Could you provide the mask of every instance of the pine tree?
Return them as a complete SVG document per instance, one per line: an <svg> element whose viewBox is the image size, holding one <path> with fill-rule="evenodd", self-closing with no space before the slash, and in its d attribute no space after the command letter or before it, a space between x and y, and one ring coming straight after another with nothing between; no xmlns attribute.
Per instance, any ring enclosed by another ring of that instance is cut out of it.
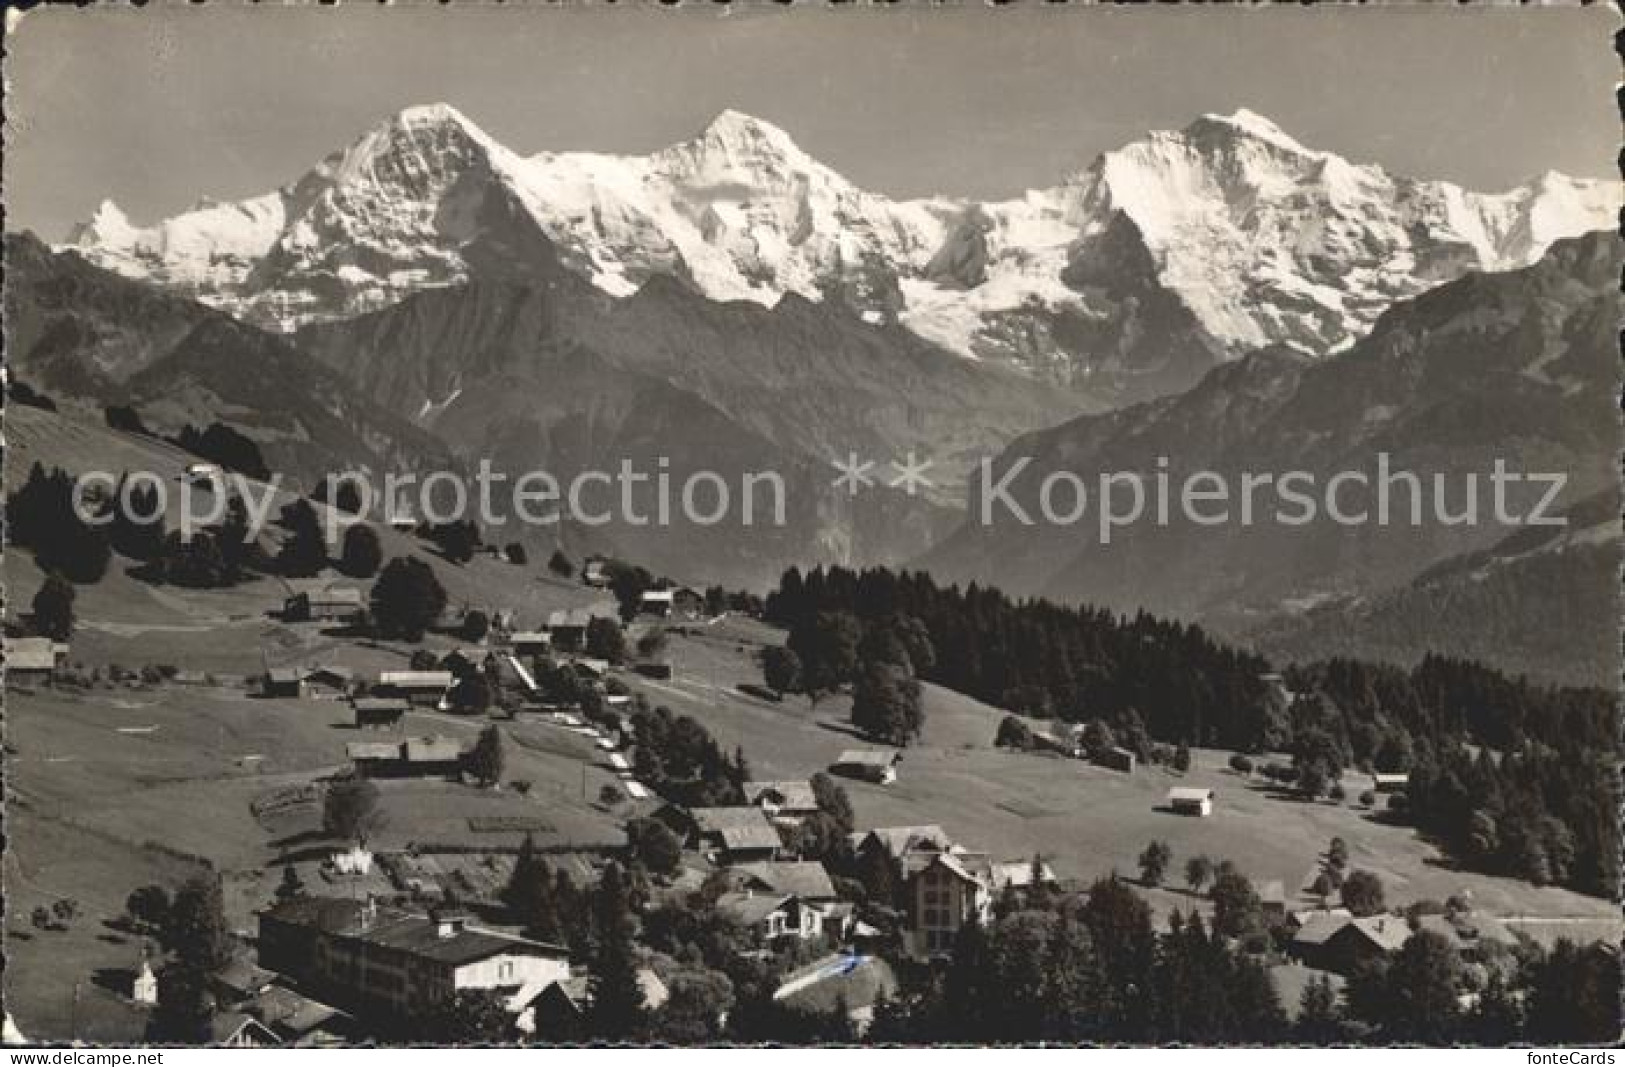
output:
<svg viewBox="0 0 1625 1067"><path fill-rule="evenodd" d="M504 770L505 756L502 734L494 724L485 728L465 757L465 771L481 785L489 787L499 783Z"/></svg>
<svg viewBox="0 0 1625 1067"><path fill-rule="evenodd" d="M648 1020L644 995L639 981L633 943L629 890L625 874L617 863L612 862L605 867L594 897L594 913L597 943L592 962L588 989L591 1002L584 1016L588 1033L595 1038L608 1041L637 1042L645 1032Z"/></svg>
<svg viewBox="0 0 1625 1067"><path fill-rule="evenodd" d="M35 595L32 602L32 623L36 632L55 641L67 641L71 636L75 625L74 606L76 592L73 586L57 572L46 575L45 581Z"/></svg>

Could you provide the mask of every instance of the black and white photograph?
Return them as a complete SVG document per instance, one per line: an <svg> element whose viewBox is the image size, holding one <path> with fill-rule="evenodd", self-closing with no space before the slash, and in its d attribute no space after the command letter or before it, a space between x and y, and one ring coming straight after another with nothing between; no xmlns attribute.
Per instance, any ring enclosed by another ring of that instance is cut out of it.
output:
<svg viewBox="0 0 1625 1067"><path fill-rule="evenodd" d="M1621 1040L1621 120L1614 6L608 3L156 3L8 9L4 45L3 1016L8 1063L35 1049L129 1049L137 1066L191 1050L637 1046L1098 1047L1214 1057L1224 1048L1555 1048L1600 1065Z"/></svg>

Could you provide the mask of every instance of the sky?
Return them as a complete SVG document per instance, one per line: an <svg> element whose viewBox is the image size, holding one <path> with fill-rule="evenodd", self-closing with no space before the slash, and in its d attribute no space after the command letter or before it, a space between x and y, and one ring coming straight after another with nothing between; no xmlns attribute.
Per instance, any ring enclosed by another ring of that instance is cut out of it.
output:
<svg viewBox="0 0 1625 1067"><path fill-rule="evenodd" d="M412 104L447 101L512 149L647 152L692 135L724 107L752 113L785 128L804 149L861 185L899 197L938 193L998 199L1050 184L1149 130L1181 128L1203 112L1260 111L1302 142L1411 176L1448 179L1482 191L1501 190L1549 169L1590 176L1613 175L1620 136L1611 7L1231 7L783 7L491 6L181 6L165 3L143 9L41 7L8 28L4 187L8 229L31 229L55 241L109 197L142 225L185 209L203 197L236 199L278 188L392 113Z"/></svg>

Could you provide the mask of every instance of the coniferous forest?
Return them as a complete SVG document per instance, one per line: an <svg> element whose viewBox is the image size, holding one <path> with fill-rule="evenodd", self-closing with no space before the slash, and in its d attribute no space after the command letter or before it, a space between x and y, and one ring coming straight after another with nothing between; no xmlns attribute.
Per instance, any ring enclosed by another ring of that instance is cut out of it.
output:
<svg viewBox="0 0 1625 1067"><path fill-rule="evenodd" d="M1391 803L1384 817L1412 824L1458 862L1483 870L1611 897L1618 885L1619 847L1616 829L1618 741L1613 697L1601 689L1541 686L1482 664L1427 655L1412 669L1345 659L1290 666L1278 673L1267 660L1214 638L1197 626L1141 613L1131 616L1041 600L1017 600L993 588L940 586L925 572L791 568L765 603L766 618L789 630L803 679L832 673L819 656L842 657L839 633L860 633L872 645L875 630L924 631L934 655L914 665L920 678L1031 717L1070 723L1101 723L1128 743L1207 746L1291 758L1263 769L1270 776L1317 796L1346 769L1410 773L1410 788ZM855 673L858 659L832 669Z"/></svg>

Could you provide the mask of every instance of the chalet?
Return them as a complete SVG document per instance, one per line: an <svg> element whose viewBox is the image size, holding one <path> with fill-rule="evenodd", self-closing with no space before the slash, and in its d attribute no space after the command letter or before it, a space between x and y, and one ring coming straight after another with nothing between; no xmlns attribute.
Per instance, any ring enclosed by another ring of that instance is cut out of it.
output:
<svg viewBox="0 0 1625 1067"><path fill-rule="evenodd" d="M509 1009L518 1013L516 1025L521 1032L548 1043L582 1042L587 1036L584 1027L585 1013L592 1003L589 975L582 974L549 983L533 996L526 989L517 997L509 1000ZM669 1000L669 989L652 969L644 968L637 971L637 981L643 996L645 1008L653 1012Z"/></svg>
<svg viewBox="0 0 1625 1067"><path fill-rule="evenodd" d="M274 1033L252 1016L239 1012L228 1011L219 1013L211 1017L208 1025L210 1046L221 1048L273 1048L281 1046L281 1042Z"/></svg>
<svg viewBox="0 0 1625 1067"><path fill-rule="evenodd" d="M1348 920L1354 917L1348 908L1338 907L1294 910L1286 913L1284 922L1287 932L1294 935L1300 930L1313 923L1331 920Z"/></svg>
<svg viewBox="0 0 1625 1067"><path fill-rule="evenodd" d="M606 565L608 561L600 558L586 560L582 573L582 580L584 584L594 588L606 588L610 582L610 577Z"/></svg>
<svg viewBox="0 0 1625 1067"><path fill-rule="evenodd" d="M439 1009L461 990L490 990L514 994L526 988L570 978L567 949L474 926L462 915L450 912L429 916L341 898L314 897L284 902L258 913L260 964L290 977L304 991L352 1011L376 1014L404 1023Z"/></svg>
<svg viewBox="0 0 1625 1067"><path fill-rule="evenodd" d="M26 637L22 638L7 638L4 642L4 667L9 680L20 683L43 681L51 679L65 661L69 646L43 637Z"/></svg>
<svg viewBox="0 0 1625 1067"><path fill-rule="evenodd" d="M717 910L728 917L742 929L749 931L759 944L770 947L792 940L807 941L822 937L824 916L822 909L791 894L746 892L725 892L716 902Z"/></svg>
<svg viewBox="0 0 1625 1067"><path fill-rule="evenodd" d="M832 904L838 900L838 895L827 871L822 863L810 861L744 862L731 868L734 886L739 890L792 896L814 905Z"/></svg>
<svg viewBox="0 0 1625 1067"><path fill-rule="evenodd" d="M282 667L269 669L265 675L262 693L267 698L280 698L293 699L302 698L305 694L305 669L298 667Z"/></svg>
<svg viewBox="0 0 1625 1067"><path fill-rule="evenodd" d="M462 751L460 743L454 738L422 737L390 742L352 742L346 746L347 754L357 774L366 777L453 777L461 772Z"/></svg>
<svg viewBox="0 0 1625 1067"><path fill-rule="evenodd" d="M1385 958L1403 946L1411 932L1405 921L1389 914L1361 918L1326 917L1313 920L1296 932L1290 945L1290 953L1307 966L1347 976L1370 964Z"/></svg>
<svg viewBox="0 0 1625 1067"><path fill-rule="evenodd" d="M443 670L421 671L384 671L380 673L371 695L402 699L416 706L439 706L455 680L452 672Z"/></svg>
<svg viewBox="0 0 1625 1067"><path fill-rule="evenodd" d="M254 997L273 984L277 977L275 973L258 966L243 957L239 956L231 960L212 975L210 983L220 1004L235 1005Z"/></svg>
<svg viewBox="0 0 1625 1067"><path fill-rule="evenodd" d="M352 700L355 727L361 728L398 727L411 706L407 701L397 698L366 697Z"/></svg>
<svg viewBox="0 0 1625 1067"><path fill-rule="evenodd" d="M685 810L668 804L655 815L684 839L685 847L696 848L719 862L738 863L774 859L782 843L778 831L759 808L747 806L729 807L697 807Z"/></svg>
<svg viewBox="0 0 1625 1067"><path fill-rule="evenodd" d="M355 679L355 673L348 668L332 666L316 666L308 669L304 682L307 696L317 699L343 699L348 696Z"/></svg>
<svg viewBox="0 0 1625 1067"><path fill-rule="evenodd" d="M269 669L264 678L263 695L269 698L293 698L340 699L347 695L353 678L353 673L347 669L335 667L287 666Z"/></svg>
<svg viewBox="0 0 1625 1067"><path fill-rule="evenodd" d="M548 635L551 647L567 650L577 649L585 639L586 630L594 618L615 616L594 609L555 610L549 614L543 629Z"/></svg>
<svg viewBox="0 0 1625 1067"><path fill-rule="evenodd" d="M1378 772L1372 774L1372 783L1374 792L1381 794L1389 794L1405 792L1409 783L1409 773L1388 773Z"/></svg>
<svg viewBox="0 0 1625 1067"><path fill-rule="evenodd" d="M833 773L878 784L889 784L897 779L896 765L902 758L900 753L888 750L864 750L844 750L830 768Z"/></svg>
<svg viewBox="0 0 1625 1067"><path fill-rule="evenodd" d="M912 871L920 868L937 854L951 852L955 847L946 832L939 825L928 825L887 827L852 834L849 839L854 853L863 856L879 853L889 859L896 867L901 878L906 878Z"/></svg>
<svg viewBox="0 0 1625 1067"><path fill-rule="evenodd" d="M352 588L335 586L295 593L284 601L283 618L289 622L352 622L358 619L365 605L365 601L360 590Z"/></svg>
<svg viewBox="0 0 1625 1067"><path fill-rule="evenodd" d="M818 812L819 808L810 783L805 780L784 781L747 782L744 787L747 803L760 809L770 818L779 821L798 823L802 819Z"/></svg>
<svg viewBox="0 0 1625 1067"><path fill-rule="evenodd" d="M1212 815L1216 790L1204 787L1175 787L1170 789L1167 795L1167 806L1177 814L1204 817Z"/></svg>
<svg viewBox="0 0 1625 1067"><path fill-rule="evenodd" d="M1116 771L1124 773L1131 773L1135 770L1136 762L1136 756L1134 752L1120 746L1113 746L1102 750L1095 755L1094 762L1098 765Z"/></svg>
<svg viewBox="0 0 1625 1067"><path fill-rule="evenodd" d="M1287 896L1284 884L1281 880L1263 881L1258 887L1257 891L1263 916L1267 924L1274 926L1285 922L1287 917Z"/></svg>
<svg viewBox="0 0 1625 1067"><path fill-rule="evenodd" d="M551 647L551 635L544 631L520 631L512 634L509 638L510 647L515 654L525 656L532 656L547 653Z"/></svg>
<svg viewBox="0 0 1625 1067"><path fill-rule="evenodd" d="M640 595L639 613L663 618L696 619L703 615L705 603L704 595L685 586L661 590L647 590Z"/></svg>
<svg viewBox="0 0 1625 1067"><path fill-rule="evenodd" d="M670 617L673 613L673 592L669 590L647 590L640 594L638 609L640 614L662 617Z"/></svg>
<svg viewBox="0 0 1625 1067"><path fill-rule="evenodd" d="M274 1034L282 1046L302 1048L328 1048L345 1047L362 1040L367 1036L354 1018L334 1007L302 995L282 985L272 985L241 1006L241 1010L252 1016Z"/></svg>
<svg viewBox="0 0 1625 1067"><path fill-rule="evenodd" d="M571 659L567 666L580 676L591 679L600 679L607 675L611 666L608 660L599 658L578 656Z"/></svg>

